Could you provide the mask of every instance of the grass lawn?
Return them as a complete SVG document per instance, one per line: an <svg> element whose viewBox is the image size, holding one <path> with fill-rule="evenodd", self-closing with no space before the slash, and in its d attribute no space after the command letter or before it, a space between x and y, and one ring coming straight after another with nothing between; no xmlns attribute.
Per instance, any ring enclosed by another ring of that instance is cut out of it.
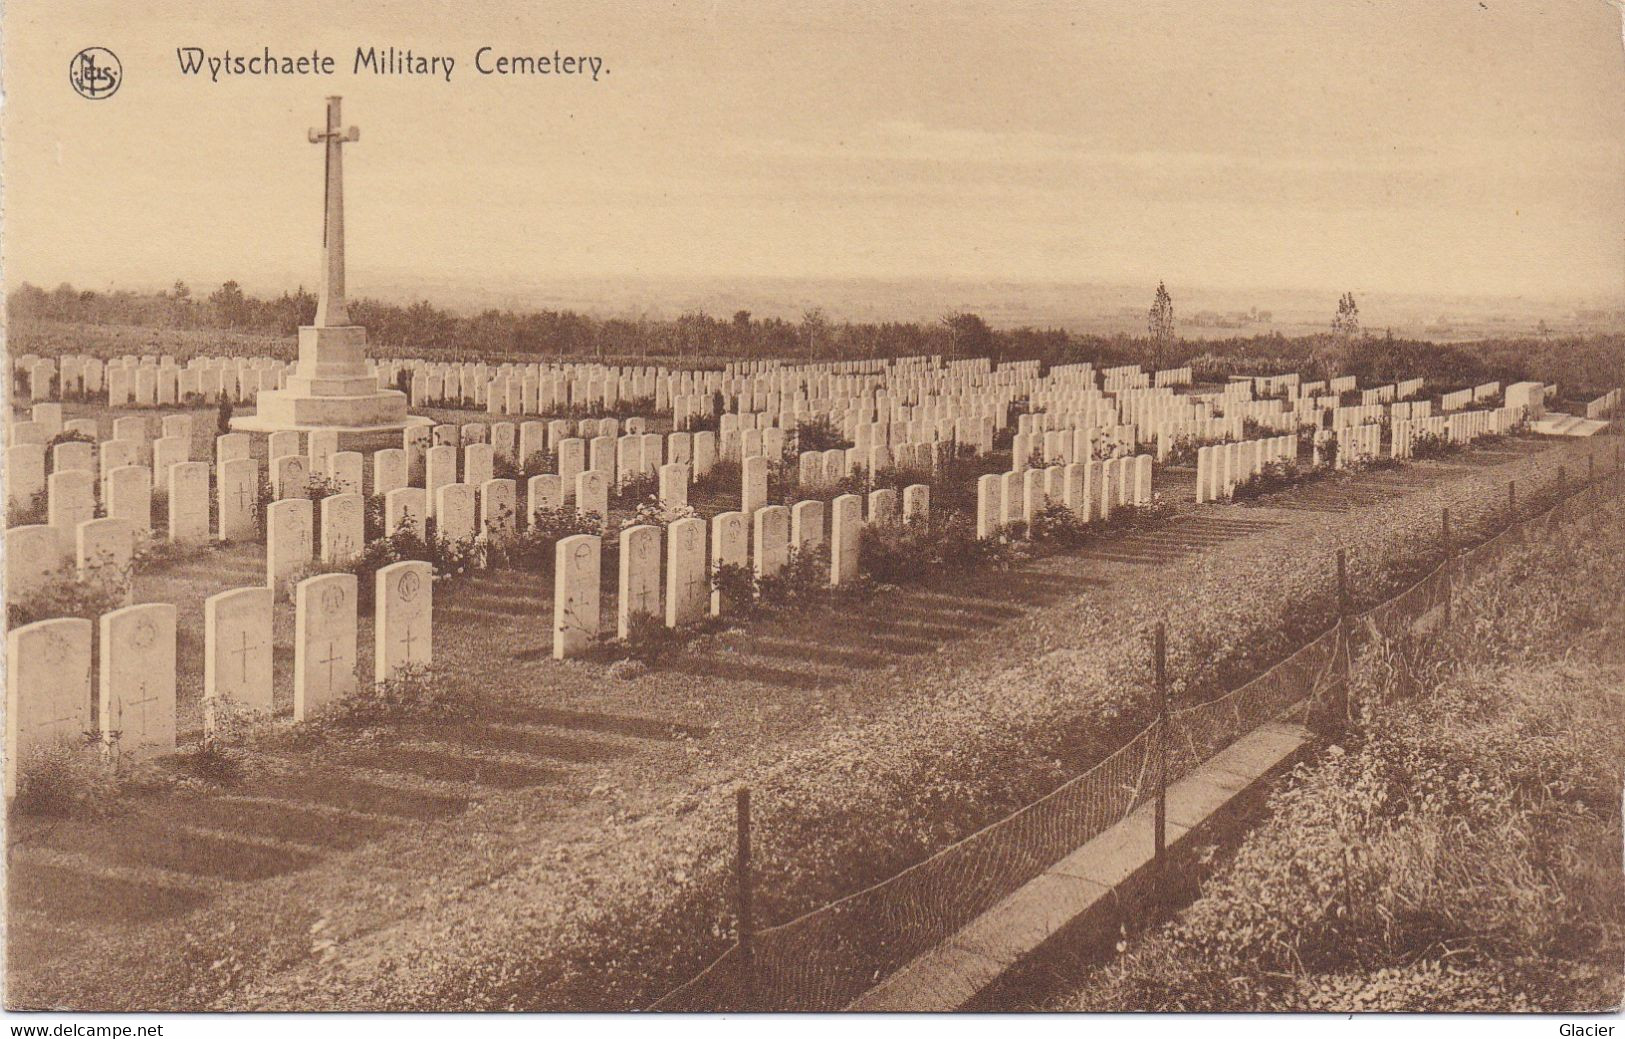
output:
<svg viewBox="0 0 1625 1039"><path fill-rule="evenodd" d="M452 954L471 964L464 940L516 945L493 928L548 927L625 899L633 859L659 874L676 843L666 828L692 823L705 800L760 765L930 703L934 697L1051 656L1120 644L1147 611L1179 604L1184 572L1267 542L1273 555L1309 551L1328 524L1489 471L1529 479L1564 451L1578 473L1586 445L1514 440L1491 451L1306 487L1263 505L1184 508L1165 526L993 573L882 591L869 600L768 619L706 637L658 668L629 680L611 678L603 662L550 660L551 585L531 575L506 570L477 576L436 600L435 666L478 705L471 717L312 740L274 735L248 755L248 774L227 788L174 779L128 795L104 819L16 820L10 847L9 999L13 1006L137 1009L306 1005L334 1009L333 971L366 976L349 1007L407 1006L411 998L382 995ZM178 605L181 731L196 733L202 668L202 603L207 594L263 580L263 547L243 544L203 552L138 577L135 598ZM518 1006L641 1006L671 979L628 972L620 981L545 992L520 972L491 985ZM292 606L279 604L275 622L279 711L291 711ZM771 923L834 893L815 888L763 892L762 917ZM213 410L197 412L194 457L212 457ZM1160 475L1158 493L1185 495L1194 475L1177 471ZM361 681L370 680L372 626L361 619ZM885 877L896 862L877 856L872 868Z"/></svg>

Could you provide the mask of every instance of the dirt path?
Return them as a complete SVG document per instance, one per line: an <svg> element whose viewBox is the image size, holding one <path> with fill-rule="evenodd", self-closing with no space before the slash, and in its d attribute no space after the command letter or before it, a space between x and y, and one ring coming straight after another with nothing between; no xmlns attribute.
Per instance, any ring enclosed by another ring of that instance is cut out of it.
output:
<svg viewBox="0 0 1625 1039"><path fill-rule="evenodd" d="M1010 662L1080 645L1118 605L1151 596L1177 604L1181 589L1157 584L1169 565L1283 530L1311 543L1329 515L1356 513L1497 466L1511 473L1540 453L1582 458L1596 445L1519 441L1466 456L1299 489L1269 507L1209 506L1180 515L1163 528L954 583L887 591L842 612L818 610L722 633L651 673L626 682L609 679L602 664L550 661L549 587L511 571L484 575L437 606L436 663L478 692L481 710L468 721L402 730L387 741L280 745L258 757L254 773L227 792L171 786L135 797L119 813L99 822L25 823L13 828L9 861L9 1002L14 1006L70 1006L80 1009L192 1009L236 1004L245 990L261 1005L278 1005L277 992L334 991L321 980L335 961L381 972L536 862L551 857L590 874L596 849L616 840L617 827L717 782L737 759L793 746L874 717L934 684L982 681ZM184 565L138 588L138 597L181 604L181 668L194 679L181 696L197 698L203 594L257 581L262 549L248 545ZM278 609L278 653L291 656L291 609ZM523 914L524 893L507 892L504 904ZM371 659L366 625L360 657Z"/></svg>

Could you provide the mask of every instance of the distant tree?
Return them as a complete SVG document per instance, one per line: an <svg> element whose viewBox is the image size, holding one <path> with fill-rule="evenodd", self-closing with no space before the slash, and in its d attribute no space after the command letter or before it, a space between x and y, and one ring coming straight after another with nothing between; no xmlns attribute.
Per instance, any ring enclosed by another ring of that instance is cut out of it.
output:
<svg viewBox="0 0 1625 1039"><path fill-rule="evenodd" d="M1159 281L1153 303L1148 312L1148 332L1151 344L1152 365L1160 369L1167 353L1175 337L1174 311L1171 297L1163 282Z"/></svg>
<svg viewBox="0 0 1625 1039"><path fill-rule="evenodd" d="M1337 314L1333 321L1331 331L1345 345L1360 336L1360 324L1358 307L1353 295L1350 291L1340 298Z"/></svg>
<svg viewBox="0 0 1625 1039"><path fill-rule="evenodd" d="M983 319L974 312L948 312L940 321L949 333L949 359L972 357L993 357L997 351L993 332Z"/></svg>
<svg viewBox="0 0 1625 1039"><path fill-rule="evenodd" d="M245 295L236 280L227 280L220 288L210 295L208 302L215 311L224 327L237 328L247 324L248 309Z"/></svg>
<svg viewBox="0 0 1625 1039"><path fill-rule="evenodd" d="M808 356L817 356L818 344L829 337L829 323L821 307L814 307L803 312L800 327L800 334L805 343Z"/></svg>

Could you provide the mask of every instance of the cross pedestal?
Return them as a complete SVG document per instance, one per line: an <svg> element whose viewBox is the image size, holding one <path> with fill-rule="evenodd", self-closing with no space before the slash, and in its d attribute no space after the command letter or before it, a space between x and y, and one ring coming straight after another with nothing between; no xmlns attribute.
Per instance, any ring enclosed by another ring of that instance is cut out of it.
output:
<svg viewBox="0 0 1625 1039"><path fill-rule="evenodd" d="M309 142L324 144L326 162L323 249L324 267L314 325L299 328L299 357L296 372L287 378L283 389L258 391L255 414L232 419L234 430L257 432L330 430L355 434L388 433L431 422L428 418L407 415L407 397L399 391L379 389L365 362L366 328L349 323L345 295L342 146L359 140L357 128L342 129L339 97L328 97L326 128L309 132Z"/></svg>

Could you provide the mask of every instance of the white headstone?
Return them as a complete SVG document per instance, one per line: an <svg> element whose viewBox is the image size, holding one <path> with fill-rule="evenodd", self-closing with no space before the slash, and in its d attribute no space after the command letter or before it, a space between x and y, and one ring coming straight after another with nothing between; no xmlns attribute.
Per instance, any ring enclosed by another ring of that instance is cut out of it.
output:
<svg viewBox="0 0 1625 1039"><path fill-rule="evenodd" d="M200 544L209 541L209 519L210 507L209 466L202 462L182 462L170 466L168 472L168 533L170 542L186 544Z"/></svg>
<svg viewBox="0 0 1625 1039"><path fill-rule="evenodd" d="M300 581L295 591L295 652L294 719L301 722L314 717L334 701L354 693L357 687L357 577L347 573L320 574Z"/></svg>
<svg viewBox="0 0 1625 1039"><path fill-rule="evenodd" d="M407 486L409 469L407 451L401 448L381 449L373 453L373 481L370 493L374 496L386 495L391 491Z"/></svg>
<svg viewBox="0 0 1625 1039"><path fill-rule="evenodd" d="M45 451L43 444L14 443L5 449L4 460L3 481L6 487L6 499L9 510L26 510L32 507L35 497L46 490Z"/></svg>
<svg viewBox="0 0 1625 1039"><path fill-rule="evenodd" d="M748 530L743 512L724 512L714 517L712 523L711 553L713 574L720 573L721 567L728 566L744 568L748 561ZM721 588L714 587L711 596L711 613L716 614L733 611L739 607L739 603L726 600Z"/></svg>
<svg viewBox="0 0 1625 1039"><path fill-rule="evenodd" d="M248 541L256 539L258 532L259 463L251 457L227 460L219 465L217 477L217 522L219 538L224 541Z"/></svg>
<svg viewBox="0 0 1625 1039"><path fill-rule="evenodd" d="M859 577L859 552L862 524L862 499L856 494L842 494L832 502L832 519L830 536L831 550L831 584L837 586L853 583Z"/></svg>
<svg viewBox="0 0 1625 1039"><path fill-rule="evenodd" d="M266 520L267 586L279 595L287 578L309 564L313 557L313 513L311 500L304 498L292 498L272 502L267 509Z"/></svg>
<svg viewBox="0 0 1625 1039"><path fill-rule="evenodd" d="M782 504L762 507L754 514L752 543L753 549L754 572L757 579L776 577L787 563L790 542L791 510Z"/></svg>
<svg viewBox="0 0 1625 1039"><path fill-rule="evenodd" d="M425 490L430 509L430 514L434 515L438 505L438 493L441 488L457 482L456 471L457 449L447 445L437 445L426 451Z"/></svg>
<svg viewBox="0 0 1625 1039"><path fill-rule="evenodd" d="M48 524L56 530L65 552L75 543L78 524L95 517L95 476L91 473L80 469L53 473L48 480Z"/></svg>
<svg viewBox="0 0 1625 1039"><path fill-rule="evenodd" d="M824 543L824 502L815 499L798 502L791 510L791 545L799 555L809 555L819 549Z"/></svg>
<svg viewBox="0 0 1625 1039"><path fill-rule="evenodd" d="M134 545L133 531L125 521L113 518L92 519L80 524L77 531L76 560L80 577L104 587L123 589L127 600L129 592Z"/></svg>
<svg viewBox="0 0 1625 1039"><path fill-rule="evenodd" d="M564 508L564 497L561 477L556 474L540 474L530 477L527 483L527 502L529 522L534 525L537 521L538 514L545 510L559 510Z"/></svg>
<svg viewBox="0 0 1625 1039"><path fill-rule="evenodd" d="M124 759L137 760L174 751L176 744L176 607L165 603L143 603L107 613L100 618L100 716L103 739Z"/></svg>
<svg viewBox="0 0 1625 1039"><path fill-rule="evenodd" d="M507 479L488 479L479 488L480 532L488 539L500 539L513 534L517 528L517 489L515 481Z"/></svg>
<svg viewBox="0 0 1625 1039"><path fill-rule="evenodd" d="M576 479L575 497L577 514L584 516L595 515L602 521L609 519L608 494L609 479L606 472L594 469L581 472Z"/></svg>
<svg viewBox="0 0 1625 1039"><path fill-rule="evenodd" d="M230 433L216 437L216 461L217 467L229 461L252 458L251 452L252 440L247 433Z"/></svg>
<svg viewBox="0 0 1625 1039"><path fill-rule="evenodd" d="M20 603L47 584L63 567L65 561L71 558L58 530L45 524L10 527L5 532L5 592L8 603Z"/></svg>
<svg viewBox="0 0 1625 1039"><path fill-rule="evenodd" d="M6 673L7 692L4 791L8 798L15 795L19 778L32 750L61 741L81 745L91 728L91 676L92 624L88 619L59 618L40 621L13 629L7 634ZM7 531L8 555L13 531Z"/></svg>
<svg viewBox="0 0 1625 1039"><path fill-rule="evenodd" d="M423 488L405 487L389 491L385 496L385 537L391 537L400 532L406 532L419 539L425 538L426 496Z"/></svg>
<svg viewBox="0 0 1625 1039"><path fill-rule="evenodd" d="M249 587L227 590L205 599L204 699L226 698L242 709L270 715L273 711L273 594L270 588Z"/></svg>
<svg viewBox="0 0 1625 1039"><path fill-rule="evenodd" d="M560 660L579 655L591 646L599 632L601 539L596 535L578 534L560 540L556 545L553 639L553 657Z"/></svg>
<svg viewBox="0 0 1625 1039"><path fill-rule="evenodd" d="M302 455L271 456L269 472L269 480L273 499L277 500L309 497L309 469L308 460Z"/></svg>
<svg viewBox="0 0 1625 1039"><path fill-rule="evenodd" d="M365 520L364 499L357 493L327 495L321 502L321 535L320 558L325 565L343 565L359 554L365 546L364 527Z"/></svg>
<svg viewBox="0 0 1625 1039"><path fill-rule="evenodd" d="M694 516L670 523L667 531L666 622L669 627L680 627L699 621L705 615L710 589L709 574L706 563L706 525L703 519Z"/></svg>
<svg viewBox="0 0 1625 1039"><path fill-rule="evenodd" d="M434 515L436 526L436 538L452 544L471 540L476 535L476 489L469 484L454 483L440 486L437 490Z"/></svg>
<svg viewBox="0 0 1625 1039"><path fill-rule="evenodd" d="M661 530L654 525L635 525L622 531L620 537L617 618L618 638L627 639L632 616L641 615L659 619L662 611L661 588Z"/></svg>
<svg viewBox="0 0 1625 1039"><path fill-rule="evenodd" d="M380 681L393 677L402 668L409 665L429 666L432 662L432 638L433 568L428 562L407 559L379 569L376 574L375 674Z"/></svg>

